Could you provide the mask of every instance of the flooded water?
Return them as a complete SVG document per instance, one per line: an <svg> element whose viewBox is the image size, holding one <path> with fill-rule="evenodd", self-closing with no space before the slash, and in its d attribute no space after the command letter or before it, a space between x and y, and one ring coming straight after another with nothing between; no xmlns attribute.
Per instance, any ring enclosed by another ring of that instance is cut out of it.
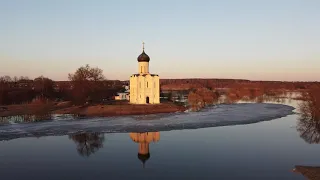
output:
<svg viewBox="0 0 320 180"><path fill-rule="evenodd" d="M9 180L14 179L31 179L35 180L52 179L66 179L70 180L87 179L170 179L291 179L304 179L303 175L291 171L298 165L320 166L320 159L318 155L320 151L319 140L320 132L316 126L307 122L303 114L293 114L277 119L251 124L204 128L188 130L178 130L138 133L134 132L126 133L83 133L70 135L20 138L0 142L0 171L1 179ZM277 103L293 105L297 107L298 101L288 99Z"/></svg>

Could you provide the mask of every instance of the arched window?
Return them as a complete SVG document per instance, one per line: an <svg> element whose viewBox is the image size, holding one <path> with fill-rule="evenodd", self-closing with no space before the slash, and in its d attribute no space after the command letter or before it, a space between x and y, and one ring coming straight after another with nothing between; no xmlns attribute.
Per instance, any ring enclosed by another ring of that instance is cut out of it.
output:
<svg viewBox="0 0 320 180"><path fill-rule="evenodd" d="M148 87L148 81L147 83L147 89Z"/></svg>

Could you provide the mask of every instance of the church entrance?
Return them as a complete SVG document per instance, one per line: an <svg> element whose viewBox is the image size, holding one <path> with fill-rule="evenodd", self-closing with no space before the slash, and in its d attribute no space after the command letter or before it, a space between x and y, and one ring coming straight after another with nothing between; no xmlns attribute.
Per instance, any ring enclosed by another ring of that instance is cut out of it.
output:
<svg viewBox="0 0 320 180"><path fill-rule="evenodd" d="M146 103L149 104L149 97L147 95L146 99Z"/></svg>

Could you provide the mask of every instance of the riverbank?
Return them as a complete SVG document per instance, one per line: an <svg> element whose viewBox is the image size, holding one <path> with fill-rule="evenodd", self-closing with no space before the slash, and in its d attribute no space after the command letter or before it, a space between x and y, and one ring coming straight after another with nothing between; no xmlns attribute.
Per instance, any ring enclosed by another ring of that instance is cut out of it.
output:
<svg viewBox="0 0 320 180"><path fill-rule="evenodd" d="M99 116L103 117L112 116L133 115L152 114L164 113L181 112L185 111L188 107L179 106L175 104L167 102L169 103L164 103L152 105L153 104L141 105L124 104L108 105L95 105L77 106L73 106L68 103L62 103L56 104L52 103L44 104L28 104L16 105L0 106L0 116L10 116L30 114L41 114L45 113L58 114L76 114L83 117L88 117Z"/></svg>

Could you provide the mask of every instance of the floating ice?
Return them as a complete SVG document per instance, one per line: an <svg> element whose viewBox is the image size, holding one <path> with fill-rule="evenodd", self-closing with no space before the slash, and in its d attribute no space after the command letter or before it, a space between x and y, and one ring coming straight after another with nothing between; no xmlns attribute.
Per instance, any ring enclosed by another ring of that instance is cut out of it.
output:
<svg viewBox="0 0 320 180"><path fill-rule="evenodd" d="M7 140L24 137L33 137L71 134L79 132L103 132L107 133L120 132L140 132L163 131L185 129L192 129L210 127L255 123L257 122L271 120L293 114L294 108L288 105L260 103L253 104L249 103L247 104L243 104L233 104L229 105L223 104L208 108L200 112L190 112L166 114L145 115L137 116L108 117L102 118L75 119L71 116L54 116L53 120L33 123L23 123L9 124L0 126L0 140Z"/></svg>

